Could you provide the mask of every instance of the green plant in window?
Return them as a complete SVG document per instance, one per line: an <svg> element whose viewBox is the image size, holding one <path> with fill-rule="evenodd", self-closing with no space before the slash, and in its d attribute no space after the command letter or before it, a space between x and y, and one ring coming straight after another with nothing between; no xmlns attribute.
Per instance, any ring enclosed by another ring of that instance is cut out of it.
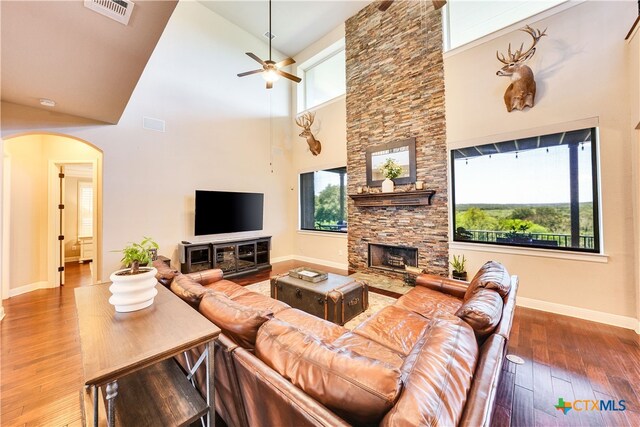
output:
<svg viewBox="0 0 640 427"><path fill-rule="evenodd" d="M391 158L388 158L384 163L379 169L381 174L386 178L393 180L401 175L403 170L401 166L397 164L397 162Z"/></svg>

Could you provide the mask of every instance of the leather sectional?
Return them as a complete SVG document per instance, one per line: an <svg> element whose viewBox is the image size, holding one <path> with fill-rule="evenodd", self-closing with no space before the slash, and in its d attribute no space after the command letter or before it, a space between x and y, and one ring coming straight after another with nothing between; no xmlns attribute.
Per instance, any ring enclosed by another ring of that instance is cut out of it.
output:
<svg viewBox="0 0 640 427"><path fill-rule="evenodd" d="M510 276L501 264L490 261L483 266L470 283L424 274L418 277L415 288L350 331L343 327L305 313L269 297L249 290L223 278L220 269L183 275L157 262L159 281L221 328L223 332L216 344L215 366L216 410L229 426L328 426L351 425L408 426L426 425L437 426L489 426L498 383L513 318L518 281L516 276ZM185 367L198 358L197 350L188 357L181 356L178 361Z"/></svg>

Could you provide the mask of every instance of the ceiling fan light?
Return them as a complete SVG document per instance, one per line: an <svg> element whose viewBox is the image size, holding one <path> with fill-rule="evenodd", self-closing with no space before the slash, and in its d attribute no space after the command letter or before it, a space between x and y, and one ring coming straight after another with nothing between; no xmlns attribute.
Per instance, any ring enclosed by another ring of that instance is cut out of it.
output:
<svg viewBox="0 0 640 427"><path fill-rule="evenodd" d="M273 82L277 81L280 77L278 73L274 70L270 69L263 72L262 75L265 81L269 82Z"/></svg>

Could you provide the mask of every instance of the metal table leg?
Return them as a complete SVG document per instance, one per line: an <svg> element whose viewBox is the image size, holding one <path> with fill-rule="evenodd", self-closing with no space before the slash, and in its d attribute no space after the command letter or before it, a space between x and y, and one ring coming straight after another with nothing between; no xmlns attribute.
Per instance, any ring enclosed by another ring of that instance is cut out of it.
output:
<svg viewBox="0 0 640 427"><path fill-rule="evenodd" d="M206 368L207 372L206 379L207 404L209 405L209 410L207 424L210 427L215 427L215 391L214 384L215 384L214 371L215 349L214 341L209 341L206 346L207 357L206 358Z"/></svg>
<svg viewBox="0 0 640 427"><path fill-rule="evenodd" d="M116 380L106 385L107 414L108 427L115 427L115 399L117 395L118 389L118 385Z"/></svg>

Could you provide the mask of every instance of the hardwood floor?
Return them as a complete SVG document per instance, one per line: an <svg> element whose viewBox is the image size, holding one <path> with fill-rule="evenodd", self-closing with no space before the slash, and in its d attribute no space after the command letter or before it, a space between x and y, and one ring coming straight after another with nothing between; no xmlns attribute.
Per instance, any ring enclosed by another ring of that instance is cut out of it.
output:
<svg viewBox="0 0 640 427"><path fill-rule="evenodd" d="M6 315L1 323L0 414L0 425L5 426L82 426L79 395L83 382L79 339L73 288L91 283L91 274L89 264L67 263L65 267L66 273L66 285L62 288L38 290L11 298L4 302Z"/></svg>
<svg viewBox="0 0 640 427"><path fill-rule="evenodd" d="M517 307L509 343L509 353L519 356L525 360L524 366L505 361L499 386L493 426L564 426L568 425L609 426L640 426L640 348L637 334L629 330L524 308ZM567 402L577 400L626 400L627 411L583 411L569 410L566 415L555 408L560 397Z"/></svg>
<svg viewBox="0 0 640 427"><path fill-rule="evenodd" d="M499 386L493 426L534 426L596 425L639 426L640 422L640 351L637 335L632 331L524 308L517 308L508 351L523 358L526 364L518 366L506 361ZM89 264L67 264L66 284L63 288L34 291L4 301L6 316L1 323L0 426L81 426L79 391L83 384L75 303L73 288L91 283ZM625 400L628 408L625 412L601 411L570 411L566 416L554 408L561 396L565 401L602 399ZM275 264L273 270L233 280L243 285L266 280L272 275L283 273L303 263L289 261ZM342 270L313 266L339 274L347 274Z"/></svg>

